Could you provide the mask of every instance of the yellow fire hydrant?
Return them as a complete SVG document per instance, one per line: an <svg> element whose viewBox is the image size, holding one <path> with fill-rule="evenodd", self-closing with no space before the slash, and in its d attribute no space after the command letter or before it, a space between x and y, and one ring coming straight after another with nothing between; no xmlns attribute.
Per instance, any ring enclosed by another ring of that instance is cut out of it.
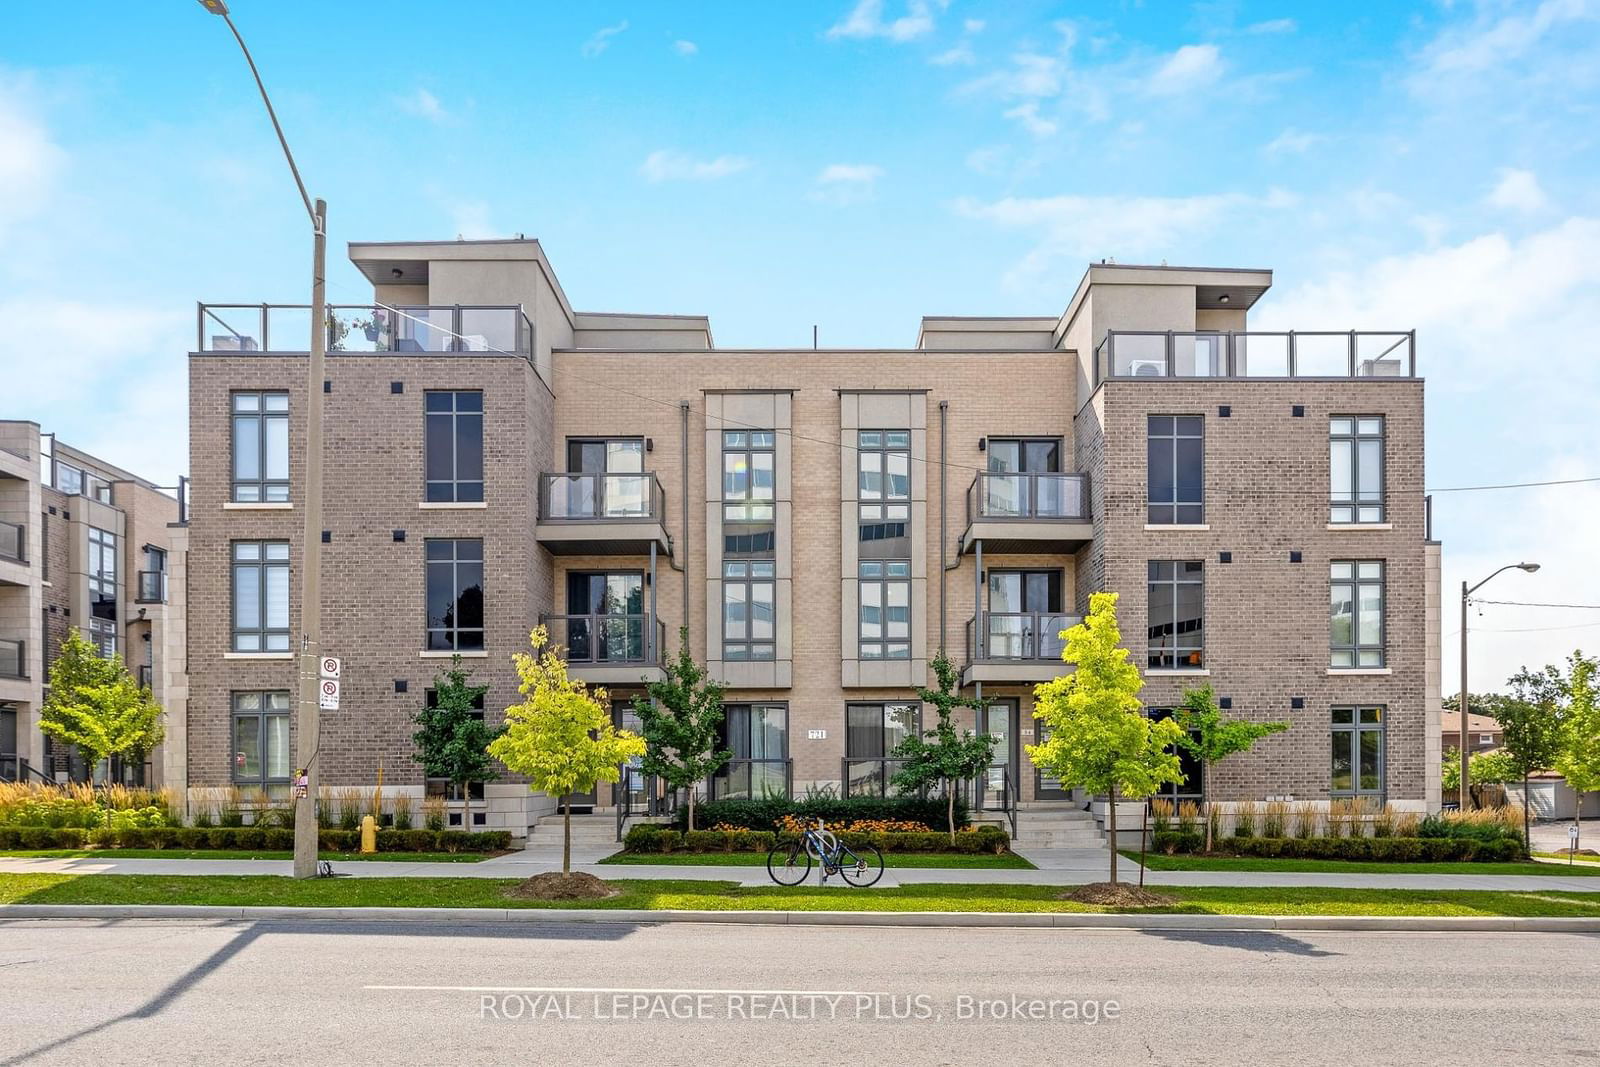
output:
<svg viewBox="0 0 1600 1067"><path fill-rule="evenodd" d="M377 824L372 815L367 815L362 818L360 833L360 851L364 854L372 854L377 852L376 844Z"/></svg>

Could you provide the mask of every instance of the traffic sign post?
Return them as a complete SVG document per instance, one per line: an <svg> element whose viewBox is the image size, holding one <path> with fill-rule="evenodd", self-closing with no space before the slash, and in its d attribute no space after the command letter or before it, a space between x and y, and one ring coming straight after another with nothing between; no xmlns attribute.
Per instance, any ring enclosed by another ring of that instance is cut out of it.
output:
<svg viewBox="0 0 1600 1067"><path fill-rule="evenodd" d="M335 711L339 709L340 699L340 689L341 683L336 679L324 678L320 681L319 690L319 709L327 711Z"/></svg>
<svg viewBox="0 0 1600 1067"><path fill-rule="evenodd" d="M341 675L341 659L324 655L320 660L320 676L325 679L339 680Z"/></svg>

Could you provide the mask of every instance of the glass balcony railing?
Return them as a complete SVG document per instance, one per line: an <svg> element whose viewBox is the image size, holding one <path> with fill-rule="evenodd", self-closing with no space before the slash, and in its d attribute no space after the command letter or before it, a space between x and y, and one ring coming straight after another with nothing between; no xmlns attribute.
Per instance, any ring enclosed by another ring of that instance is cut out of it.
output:
<svg viewBox="0 0 1600 1067"><path fill-rule="evenodd" d="M0 558L18 562L26 562L26 527L21 525L8 522L0 522Z"/></svg>
<svg viewBox="0 0 1600 1067"><path fill-rule="evenodd" d="M1001 472L979 472L968 490L968 519L1028 519L1084 522L1089 520L1089 486L1087 474L1044 472L1017 473Z"/></svg>
<svg viewBox="0 0 1600 1067"><path fill-rule="evenodd" d="M1011 613L985 612L976 621L969 619L967 625L967 654L969 663L987 661L1018 662L1059 662L1066 644L1059 634L1083 621L1081 616L1059 613Z"/></svg>
<svg viewBox="0 0 1600 1067"><path fill-rule="evenodd" d="M900 793L892 780L904 763L902 758L886 757L844 757L841 762L841 785L843 795L892 796Z"/></svg>
<svg viewBox="0 0 1600 1067"><path fill-rule="evenodd" d="M661 520L664 508L664 495L659 482L652 472L636 473L541 473L539 517L541 521L618 521Z"/></svg>
<svg viewBox="0 0 1600 1067"><path fill-rule="evenodd" d="M1185 332L1109 331L1096 350L1095 383L1111 378L1416 378L1415 332L1322 332Z"/></svg>
<svg viewBox="0 0 1600 1067"><path fill-rule="evenodd" d="M329 305L324 326L328 353L420 354L441 353L494 353L530 356L533 342L533 326L520 306L425 306ZM311 309L305 305L198 305L197 351L223 353L308 352L311 334Z"/></svg>
<svg viewBox="0 0 1600 1067"><path fill-rule="evenodd" d="M707 799L711 800L734 799L761 799L765 797L787 797L792 795L792 760L785 758L736 758L730 760L708 779Z"/></svg>
<svg viewBox="0 0 1600 1067"><path fill-rule="evenodd" d="M548 627L553 642L565 648L567 662L573 666L652 665L659 663L665 640L665 624L644 614L600 614L578 615L541 615L541 623Z"/></svg>

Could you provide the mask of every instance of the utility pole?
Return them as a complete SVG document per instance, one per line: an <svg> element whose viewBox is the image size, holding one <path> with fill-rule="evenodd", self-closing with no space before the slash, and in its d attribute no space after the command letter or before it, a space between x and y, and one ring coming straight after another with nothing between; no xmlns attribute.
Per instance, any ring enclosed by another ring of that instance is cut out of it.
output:
<svg viewBox="0 0 1600 1067"><path fill-rule="evenodd" d="M313 261L311 327L306 395L305 492L302 503L305 519L302 553L301 642L297 659L296 774L292 787L295 821L293 877L312 878L317 874L318 832L315 810L319 776L315 763L320 741L320 662L321 652L320 553L322 520L323 427L326 332L325 275L326 201L310 199L258 69L240 33L232 21L225 0L198 0L206 11L223 19L242 49L311 222L313 233Z"/></svg>
<svg viewBox="0 0 1600 1067"><path fill-rule="evenodd" d="M1470 595L1502 572L1512 569L1518 569L1530 574L1539 571L1539 563L1522 562L1503 566L1475 585L1469 586L1466 581L1462 581L1460 640L1459 745L1460 771L1459 804L1461 812L1469 810L1470 801L1469 780L1468 713L1469 703L1468 678L1468 609Z"/></svg>

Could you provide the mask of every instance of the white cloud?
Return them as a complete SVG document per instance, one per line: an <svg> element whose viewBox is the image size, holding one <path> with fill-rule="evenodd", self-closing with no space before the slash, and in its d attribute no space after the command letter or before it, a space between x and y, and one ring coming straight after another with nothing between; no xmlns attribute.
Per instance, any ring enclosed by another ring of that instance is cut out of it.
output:
<svg viewBox="0 0 1600 1067"><path fill-rule="evenodd" d="M595 32L580 48L580 54L585 58L593 58L598 56L608 48L613 38L627 30L630 23L625 19L615 25L604 27Z"/></svg>
<svg viewBox="0 0 1600 1067"><path fill-rule="evenodd" d="M873 164L841 164L827 165L818 176L817 181L821 183L871 183L884 175L883 167Z"/></svg>
<svg viewBox="0 0 1600 1067"><path fill-rule="evenodd" d="M1587 0L1544 0L1531 11L1520 11L1497 18L1486 13L1467 26L1448 30L1424 49L1424 77L1444 75L1468 75L1482 72L1520 58L1539 45L1555 30L1567 23L1595 17L1596 12Z"/></svg>
<svg viewBox="0 0 1600 1067"><path fill-rule="evenodd" d="M858 203L871 199L875 191L876 182L886 173L883 168L875 164L855 164L837 163L825 166L816 178L816 187L808 194L808 198L821 202L839 205Z"/></svg>
<svg viewBox="0 0 1600 1067"><path fill-rule="evenodd" d="M1286 129L1264 147L1262 151L1269 156L1275 156L1304 153L1313 147L1327 140L1325 136L1300 130L1292 127Z"/></svg>
<svg viewBox="0 0 1600 1067"><path fill-rule="evenodd" d="M53 194L55 183L67 160L66 154L54 141L25 104L21 85L0 81L0 236L4 236L10 226L42 211Z"/></svg>
<svg viewBox="0 0 1600 1067"><path fill-rule="evenodd" d="M827 31L827 36L834 39L843 38L862 39L880 37L897 42L904 42L926 35L934 29L933 5L927 0L908 0L905 14L889 21L884 20L883 0L859 0L855 7L843 18ZM946 4L941 2L937 5L942 8Z"/></svg>
<svg viewBox="0 0 1600 1067"><path fill-rule="evenodd" d="M1500 179L1488 195L1487 200L1492 206L1523 213L1533 213L1543 210L1548 204L1548 199L1540 185L1535 174L1529 170L1509 168L1501 171Z"/></svg>
<svg viewBox="0 0 1600 1067"><path fill-rule="evenodd" d="M746 170L752 165L752 161L744 156L724 155L708 160L697 160L683 153L671 150L661 149L651 153L641 165L640 172L651 182L674 180L709 180L721 178Z"/></svg>
<svg viewBox="0 0 1600 1067"><path fill-rule="evenodd" d="M981 19L970 18L963 21L963 32L969 35L974 35L983 31L986 25L985 21Z"/></svg>
<svg viewBox="0 0 1600 1067"><path fill-rule="evenodd" d="M1007 152L1005 148L997 146L989 146L972 150L965 158L965 166L977 173L990 176L1002 173Z"/></svg>
<svg viewBox="0 0 1600 1067"><path fill-rule="evenodd" d="M436 96L427 89L419 87L411 94L396 101L404 112L435 122L445 122L451 117Z"/></svg>
<svg viewBox="0 0 1600 1067"><path fill-rule="evenodd" d="M1245 29L1245 33L1257 35L1294 33L1297 29L1297 22L1291 18L1280 18L1276 19L1266 20L1248 25Z"/></svg>
<svg viewBox="0 0 1600 1067"><path fill-rule="evenodd" d="M696 55L699 50L697 44L692 41L684 39L674 40L673 47L677 54L686 57Z"/></svg>
<svg viewBox="0 0 1600 1067"><path fill-rule="evenodd" d="M930 57L929 62L935 65L943 66L960 65L971 65L975 60L975 56L970 46L964 41L949 49Z"/></svg>
<svg viewBox="0 0 1600 1067"><path fill-rule="evenodd" d="M1025 51L1012 55L1010 66L967 82L957 90L963 93L987 93L1008 97L1052 97L1061 93L1066 67L1064 60L1058 56Z"/></svg>
<svg viewBox="0 0 1600 1067"><path fill-rule="evenodd" d="M1164 60L1151 77L1146 90L1154 95L1169 96L1183 94L1216 82L1222 75L1225 65L1216 46L1208 44L1182 46Z"/></svg>
<svg viewBox="0 0 1600 1067"><path fill-rule="evenodd" d="M1002 113L1003 117L1015 120L1034 137L1042 139L1053 136L1059 128L1056 122L1041 117L1039 113L1039 103L1035 100L1028 100Z"/></svg>

